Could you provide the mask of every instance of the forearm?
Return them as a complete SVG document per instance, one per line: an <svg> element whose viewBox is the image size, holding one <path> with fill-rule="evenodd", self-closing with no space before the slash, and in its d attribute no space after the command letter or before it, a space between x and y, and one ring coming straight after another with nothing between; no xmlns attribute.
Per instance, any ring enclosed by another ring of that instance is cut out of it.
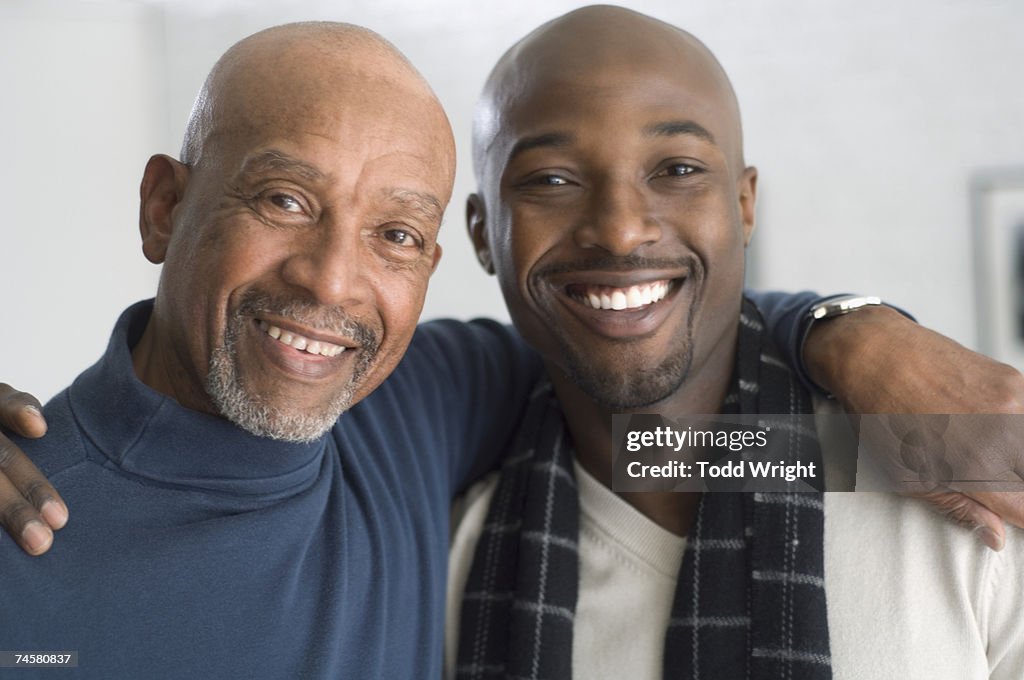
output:
<svg viewBox="0 0 1024 680"><path fill-rule="evenodd" d="M877 360L890 355L904 344L910 330L921 330L914 322L890 307L876 306L859 310L854 313L815 323L805 339L802 357L808 379L821 388L833 394L842 394L846 403L856 399L858 386L870 385L874 394L879 395L893 379L877 372L884 362ZM854 407L857 412L866 412Z"/></svg>
<svg viewBox="0 0 1024 680"><path fill-rule="evenodd" d="M848 410L863 413L1020 413L1024 405L1024 377L1015 369L972 351L950 339L915 323L893 308L878 306L813 324L804 344L803 359L808 377L818 385L841 399Z"/></svg>

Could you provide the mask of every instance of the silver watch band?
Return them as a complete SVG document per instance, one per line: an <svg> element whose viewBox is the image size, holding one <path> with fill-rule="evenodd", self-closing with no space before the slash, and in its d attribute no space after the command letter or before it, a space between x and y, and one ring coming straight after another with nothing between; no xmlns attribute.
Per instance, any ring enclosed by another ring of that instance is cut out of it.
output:
<svg viewBox="0 0 1024 680"><path fill-rule="evenodd" d="M809 314L811 322L831 318L842 315L870 306L878 306L883 303L878 296L865 296L847 295L825 301L817 304L812 307Z"/></svg>

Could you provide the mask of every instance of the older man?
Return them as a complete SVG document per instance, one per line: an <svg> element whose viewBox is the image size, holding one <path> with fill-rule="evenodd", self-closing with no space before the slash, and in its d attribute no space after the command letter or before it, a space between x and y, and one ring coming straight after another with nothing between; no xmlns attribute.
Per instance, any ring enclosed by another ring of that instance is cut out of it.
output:
<svg viewBox="0 0 1024 680"><path fill-rule="evenodd" d="M413 678L439 674L449 501L473 465L499 453L538 367L503 327L490 323L415 328L429 277L438 260L437 230L452 187L454 148L446 116L421 76L387 43L370 31L345 25L299 24L259 33L230 49L207 79L188 128L182 163L160 155L149 160L140 190L143 253L164 266L156 301L135 306L121 316L104 357L47 407L48 437L23 444L73 507L77 519L43 560L32 560L8 543L0 552L5 594L0 633L4 650L77 650L79 670L86 677L316 677ZM356 404L336 428L339 413ZM397 366L415 334L406 362Z"/></svg>
<svg viewBox="0 0 1024 680"><path fill-rule="evenodd" d="M883 494L704 494L657 492L613 494L613 413L656 412L671 416L726 413L810 413L811 399L780 361L756 307L742 296L744 250L753 233L757 172L744 164L739 112L729 80L710 52L689 33L626 9L597 7L578 10L536 29L504 55L487 82L475 122L474 150L479 193L470 200L469 223L483 265L496 274L518 330L542 356L551 385L537 388L517 444L500 472L470 490L453 541L450 587L449 677L470 678L984 678L1019 679L1024 665L1023 587L1024 536L1010 534L1003 554L986 551L965 532L924 512L911 501ZM790 430L785 438L802 459L819 462L816 437ZM641 302L622 308L608 301L636 292Z"/></svg>

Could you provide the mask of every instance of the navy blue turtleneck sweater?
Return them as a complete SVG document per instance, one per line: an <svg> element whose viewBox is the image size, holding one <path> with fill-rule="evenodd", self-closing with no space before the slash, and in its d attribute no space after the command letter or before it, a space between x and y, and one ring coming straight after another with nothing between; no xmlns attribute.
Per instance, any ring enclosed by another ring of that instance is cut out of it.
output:
<svg viewBox="0 0 1024 680"><path fill-rule="evenodd" d="M541 368L507 329L495 323L437 322L420 327L405 360L383 386L343 416L328 435L310 445L288 444L252 436L222 419L189 410L136 380L129 350L141 334L151 308L145 302L127 311L118 323L104 357L45 407L50 430L45 439L18 442L59 488L74 514L48 555L28 558L9 540L0 545L0 650L78 650L80 677L109 678L439 678L450 499L475 462L494 461L516 423L519 407ZM39 670L47 678L66 671Z"/></svg>
<svg viewBox="0 0 1024 680"><path fill-rule="evenodd" d="M27 557L10 541L0 542L0 650L78 651L77 678L437 678L441 674L442 627L450 498L472 477L491 466L515 427L527 391L539 375L540 365L510 330L492 322L433 322L420 327L404 360L379 389L344 415L329 434L309 446L288 444L251 436L225 420L186 409L141 383L134 375L130 353L148 318L152 303L140 303L122 314L104 357L45 407L50 433L42 440L17 440L60 490L74 514L48 554L38 558ZM799 318L815 297L759 299L792 357ZM65 677L69 671L38 670L40 677ZM19 678L35 677L31 671L16 671Z"/></svg>

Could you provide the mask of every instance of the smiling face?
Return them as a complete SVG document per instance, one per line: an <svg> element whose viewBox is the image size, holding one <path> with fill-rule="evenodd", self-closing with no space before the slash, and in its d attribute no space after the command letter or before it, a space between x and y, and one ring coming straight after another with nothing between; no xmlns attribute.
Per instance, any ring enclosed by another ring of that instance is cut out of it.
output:
<svg viewBox="0 0 1024 680"><path fill-rule="evenodd" d="M722 384L731 372L742 287L744 248L752 230L755 172L742 167L738 117L727 80L704 49L674 30L642 17L639 27L613 12L612 27L587 15L554 22L516 48L493 76L477 127L479 143L487 150L482 173L483 196L471 198L470 221L483 262L493 264L514 322L529 342L542 353L556 382L564 375L589 398L610 409L638 408L663 401L686 389Z"/></svg>
<svg viewBox="0 0 1024 680"><path fill-rule="evenodd" d="M314 439L331 426L345 408L367 395L394 369L409 343L420 314L428 280L441 254L436 239L442 213L450 194L453 169L451 132L436 100L412 69L374 42L334 51L321 40L245 51L212 79L216 102L213 117L199 126L205 137L191 169L163 156L151 159L143 185L143 236L147 257L166 262L152 321L133 356L141 379L192 408L220 413L255 434L297 441Z"/></svg>

